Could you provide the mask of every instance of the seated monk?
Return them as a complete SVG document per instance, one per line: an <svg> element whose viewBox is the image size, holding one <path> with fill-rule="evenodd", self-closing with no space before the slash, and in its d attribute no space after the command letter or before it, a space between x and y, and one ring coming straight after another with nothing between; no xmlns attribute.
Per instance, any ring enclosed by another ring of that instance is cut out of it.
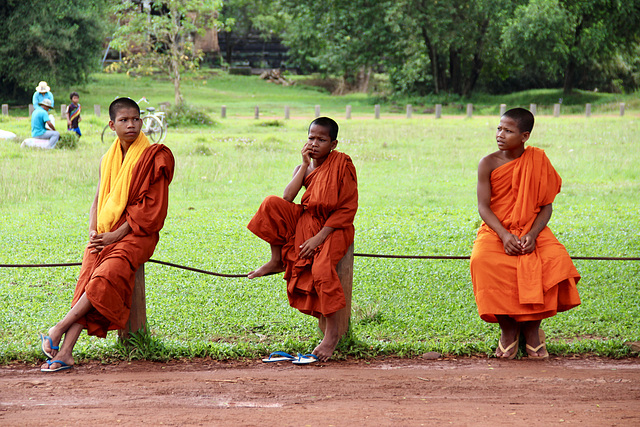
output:
<svg viewBox="0 0 640 427"><path fill-rule="evenodd" d="M167 214L168 200L168 187L173 177L174 159L168 147L158 144L152 145L141 130L142 122L138 105L130 98L118 98L109 107L110 127L118 135L101 161L97 193L90 208L89 229L89 242L85 250L81 269L70 311L56 325L49 329L48 336L41 335L42 349L49 360L40 368L44 372L53 372L71 368L74 363L72 351L82 330L87 329L88 334L105 338L108 330L124 329L129 317L136 270L152 256Z"/></svg>
<svg viewBox="0 0 640 427"><path fill-rule="evenodd" d="M561 187L561 180L543 150L530 146L525 148L525 142L529 139L534 123L534 116L526 109L516 108L503 113L496 134L498 150L482 159L479 163L477 193L479 214L483 220L473 247L470 266L475 297L480 317L487 322L499 323L501 331L496 357L514 359L518 351L519 338L522 333L526 342L526 350L530 359L548 359L544 335L540 328L541 320L580 305L580 300L576 286L580 276L564 246L560 244L547 225L552 213L552 204Z"/></svg>
<svg viewBox="0 0 640 427"><path fill-rule="evenodd" d="M354 219L358 205L357 181L355 168L349 156L333 150L337 147L338 124L330 118L320 117L311 122L308 131L308 139L301 151L303 163L295 168L291 182L285 187L283 199L273 195L266 198L248 225L249 230L271 245L271 258L266 264L248 274L249 279L276 272L284 271L290 305L304 313L317 317L323 316L327 319L323 341L312 351L319 361L326 361L331 357L339 340L337 319L335 313L346 306L345 294L335 268L354 240ZM292 203L303 185L307 188L299 204Z"/></svg>

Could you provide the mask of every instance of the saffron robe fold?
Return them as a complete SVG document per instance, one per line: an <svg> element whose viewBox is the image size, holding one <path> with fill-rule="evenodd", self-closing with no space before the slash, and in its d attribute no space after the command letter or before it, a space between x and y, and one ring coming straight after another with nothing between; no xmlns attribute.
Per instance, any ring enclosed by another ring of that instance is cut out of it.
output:
<svg viewBox="0 0 640 427"><path fill-rule="evenodd" d="M132 229L123 239L106 247L98 253L90 253L89 246L85 250L80 275L75 289L72 307L76 303L85 292L94 309L78 322L86 328L89 335L106 336L108 330L123 329L129 317L133 289L135 282L135 273L152 255L159 239L159 232L162 228L167 214L168 202L168 187L173 177L174 167L174 158L169 148L161 144L154 144L145 149L133 169L126 207L119 219L110 231L115 230L127 221Z"/></svg>
<svg viewBox="0 0 640 427"><path fill-rule="evenodd" d="M247 227L251 231L262 239L273 245L282 246L282 259L286 268L284 278L287 282L287 292L290 305L304 313L317 317L331 315L346 306L345 296L336 271L336 266L354 240L354 228L353 223L358 205L357 178L355 168L349 156L343 153L332 151L323 164L310 173L304 180L306 190L301 199L301 204L296 204L275 196L270 196L265 199ZM325 225L335 229L316 250L312 258L303 259L299 257L300 247L304 242L317 234Z"/></svg>
<svg viewBox="0 0 640 427"><path fill-rule="evenodd" d="M472 252L470 266L474 292L480 317L487 322L497 322L496 315L507 315L520 322L543 319L579 305L580 301L576 285L581 277L564 247L546 226L537 237L535 250L527 255L510 256L505 253L503 244L496 232L483 222L478 231ZM496 168L491 174L491 195L490 208L509 232L520 237L529 232L542 206L551 204L561 189L561 180L543 150L528 146L520 157Z"/></svg>

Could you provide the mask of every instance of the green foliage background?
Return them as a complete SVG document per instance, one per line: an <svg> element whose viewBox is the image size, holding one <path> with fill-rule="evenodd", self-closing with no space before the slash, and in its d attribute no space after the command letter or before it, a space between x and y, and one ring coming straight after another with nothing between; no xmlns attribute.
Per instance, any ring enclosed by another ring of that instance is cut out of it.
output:
<svg viewBox="0 0 640 427"><path fill-rule="evenodd" d="M494 113L465 120L460 116L434 120L432 116L374 120L369 116L348 121L341 119L345 106L335 99L322 111L339 119L339 148L352 157L358 170L360 206L356 221L356 252L390 254L469 255L479 222L475 197L477 160L495 149L494 133L498 118ZM219 272L246 273L267 259L269 247L244 228L265 195L280 194L289 180L312 117L314 92L259 84L273 89L273 111L281 114L284 99L305 115L291 120L257 120L231 116L214 126L171 127L166 141L176 156L176 173L171 188L169 215L153 258ZM143 352L132 352L116 343L115 333L104 341L82 335L77 348L76 359L205 357L229 358L262 356L276 350L309 352L319 340L316 322L288 307L284 282L280 275L255 280L218 278L152 264L146 266L147 308L151 334ZM640 175L639 121L636 109L623 117L611 115L590 118L538 116L530 144L544 148L563 179L563 189L556 200L550 227L573 256L637 256L640 245ZM450 354L492 354L498 335L497 326L482 322L476 312L467 261L388 260L355 258L352 334L339 348L338 357L389 354L409 356L432 350ZM87 237L88 208L95 191L99 159L107 148L99 142L104 120L86 111L81 124L83 135L76 150L37 151L19 148L17 143L0 142L0 263L79 262ZM594 354L621 357L631 354L623 342L640 340L640 262L575 261L583 277L579 285L583 305L543 322L552 354ZM0 362L40 359L38 332L44 332L68 310L79 267L35 269L0 269ZM212 88L202 96L211 100L196 103L214 112L221 102L236 100L238 108L251 105L249 79L224 77L226 93L215 102ZM171 96L171 85L142 78L133 82L131 90ZM119 86L88 86L81 97L103 97L128 83L120 77L99 77L98 82L119 82ZM24 134L29 120L14 117L0 121L1 128ZM195 79L192 90L210 85Z"/></svg>

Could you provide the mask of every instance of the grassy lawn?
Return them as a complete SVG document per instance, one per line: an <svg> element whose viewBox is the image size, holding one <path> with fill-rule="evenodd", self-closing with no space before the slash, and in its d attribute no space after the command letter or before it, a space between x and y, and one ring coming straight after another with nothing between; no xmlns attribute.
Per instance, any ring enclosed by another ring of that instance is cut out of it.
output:
<svg viewBox="0 0 640 427"><path fill-rule="evenodd" d="M176 158L176 172L171 188L169 215L153 258L224 273L245 273L266 261L269 247L244 227L267 194L281 194L299 160L299 153L315 103L342 112L346 102L368 109L370 100L360 95L345 99L302 88L283 88L260 82L252 99L243 94L242 79L230 78L226 91L184 88L189 102L215 112L219 103L249 110L248 114L233 113L213 126L170 129L167 141ZM481 157L496 149L494 135L497 117L388 119L376 121L362 118L347 121L336 115L341 126L339 149L351 155L358 171L360 206L356 220L356 253L439 255L469 255L479 222L475 192L477 164ZM78 358L256 357L275 350L310 351L320 339L315 321L288 306L284 280L279 276L250 280L218 278L148 263L146 267L147 312L152 335L143 352L130 354L116 343L115 333L103 340L82 336L76 348ZM550 226L572 256L640 256L640 149L637 137L640 125L637 112L620 117L538 117L530 144L544 148L563 180L563 190L556 199ZM417 355L430 350L453 354L493 353L499 328L481 321L477 315L467 261L438 261L355 258L352 335L340 348L339 355L369 356L379 354ZM88 110L81 126L84 135L77 150L39 151L19 148L16 143L0 141L0 263L79 262L87 238L88 208L95 191L99 159L106 149L99 138L106 119L93 117ZM629 354L624 341L640 341L640 262L575 261L583 278L579 284L583 305L543 322L552 354L590 353L619 357ZM40 359L37 335L58 320L68 309L79 267L37 269L0 269L0 362ZM106 105L115 95L146 96L155 103L173 98L170 84L100 74L82 96L81 103ZM308 117L284 121L243 119L239 116L252 116L253 99L277 113L288 99ZM0 119L0 128L27 135L27 118Z"/></svg>

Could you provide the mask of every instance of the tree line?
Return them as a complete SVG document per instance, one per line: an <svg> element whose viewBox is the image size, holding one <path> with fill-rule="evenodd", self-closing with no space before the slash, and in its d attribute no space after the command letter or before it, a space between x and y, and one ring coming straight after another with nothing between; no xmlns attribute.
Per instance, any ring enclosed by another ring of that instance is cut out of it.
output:
<svg viewBox="0 0 640 427"><path fill-rule="evenodd" d="M266 39L277 37L288 47L287 66L305 72L317 72L341 78L340 91L367 91L373 73L387 73L393 92L412 95L443 94L468 95L477 91L499 93L542 87L562 87L567 94L575 88L608 91L634 91L640 87L640 0L327 0L320 2L301 0L159 0L144 2L137 0L49 0L43 3L32 0L6 0L0 3L0 18L4 32L0 50L0 95L5 99L24 98L41 79L57 85L80 84L99 67L105 39L114 35L113 44L129 54L131 67L150 63L165 70L174 83L177 103L181 100L179 85L182 71L199 66L201 55L194 51L191 35L209 25L240 38L249 34L257 34ZM232 45L222 54L230 64L233 60Z"/></svg>

